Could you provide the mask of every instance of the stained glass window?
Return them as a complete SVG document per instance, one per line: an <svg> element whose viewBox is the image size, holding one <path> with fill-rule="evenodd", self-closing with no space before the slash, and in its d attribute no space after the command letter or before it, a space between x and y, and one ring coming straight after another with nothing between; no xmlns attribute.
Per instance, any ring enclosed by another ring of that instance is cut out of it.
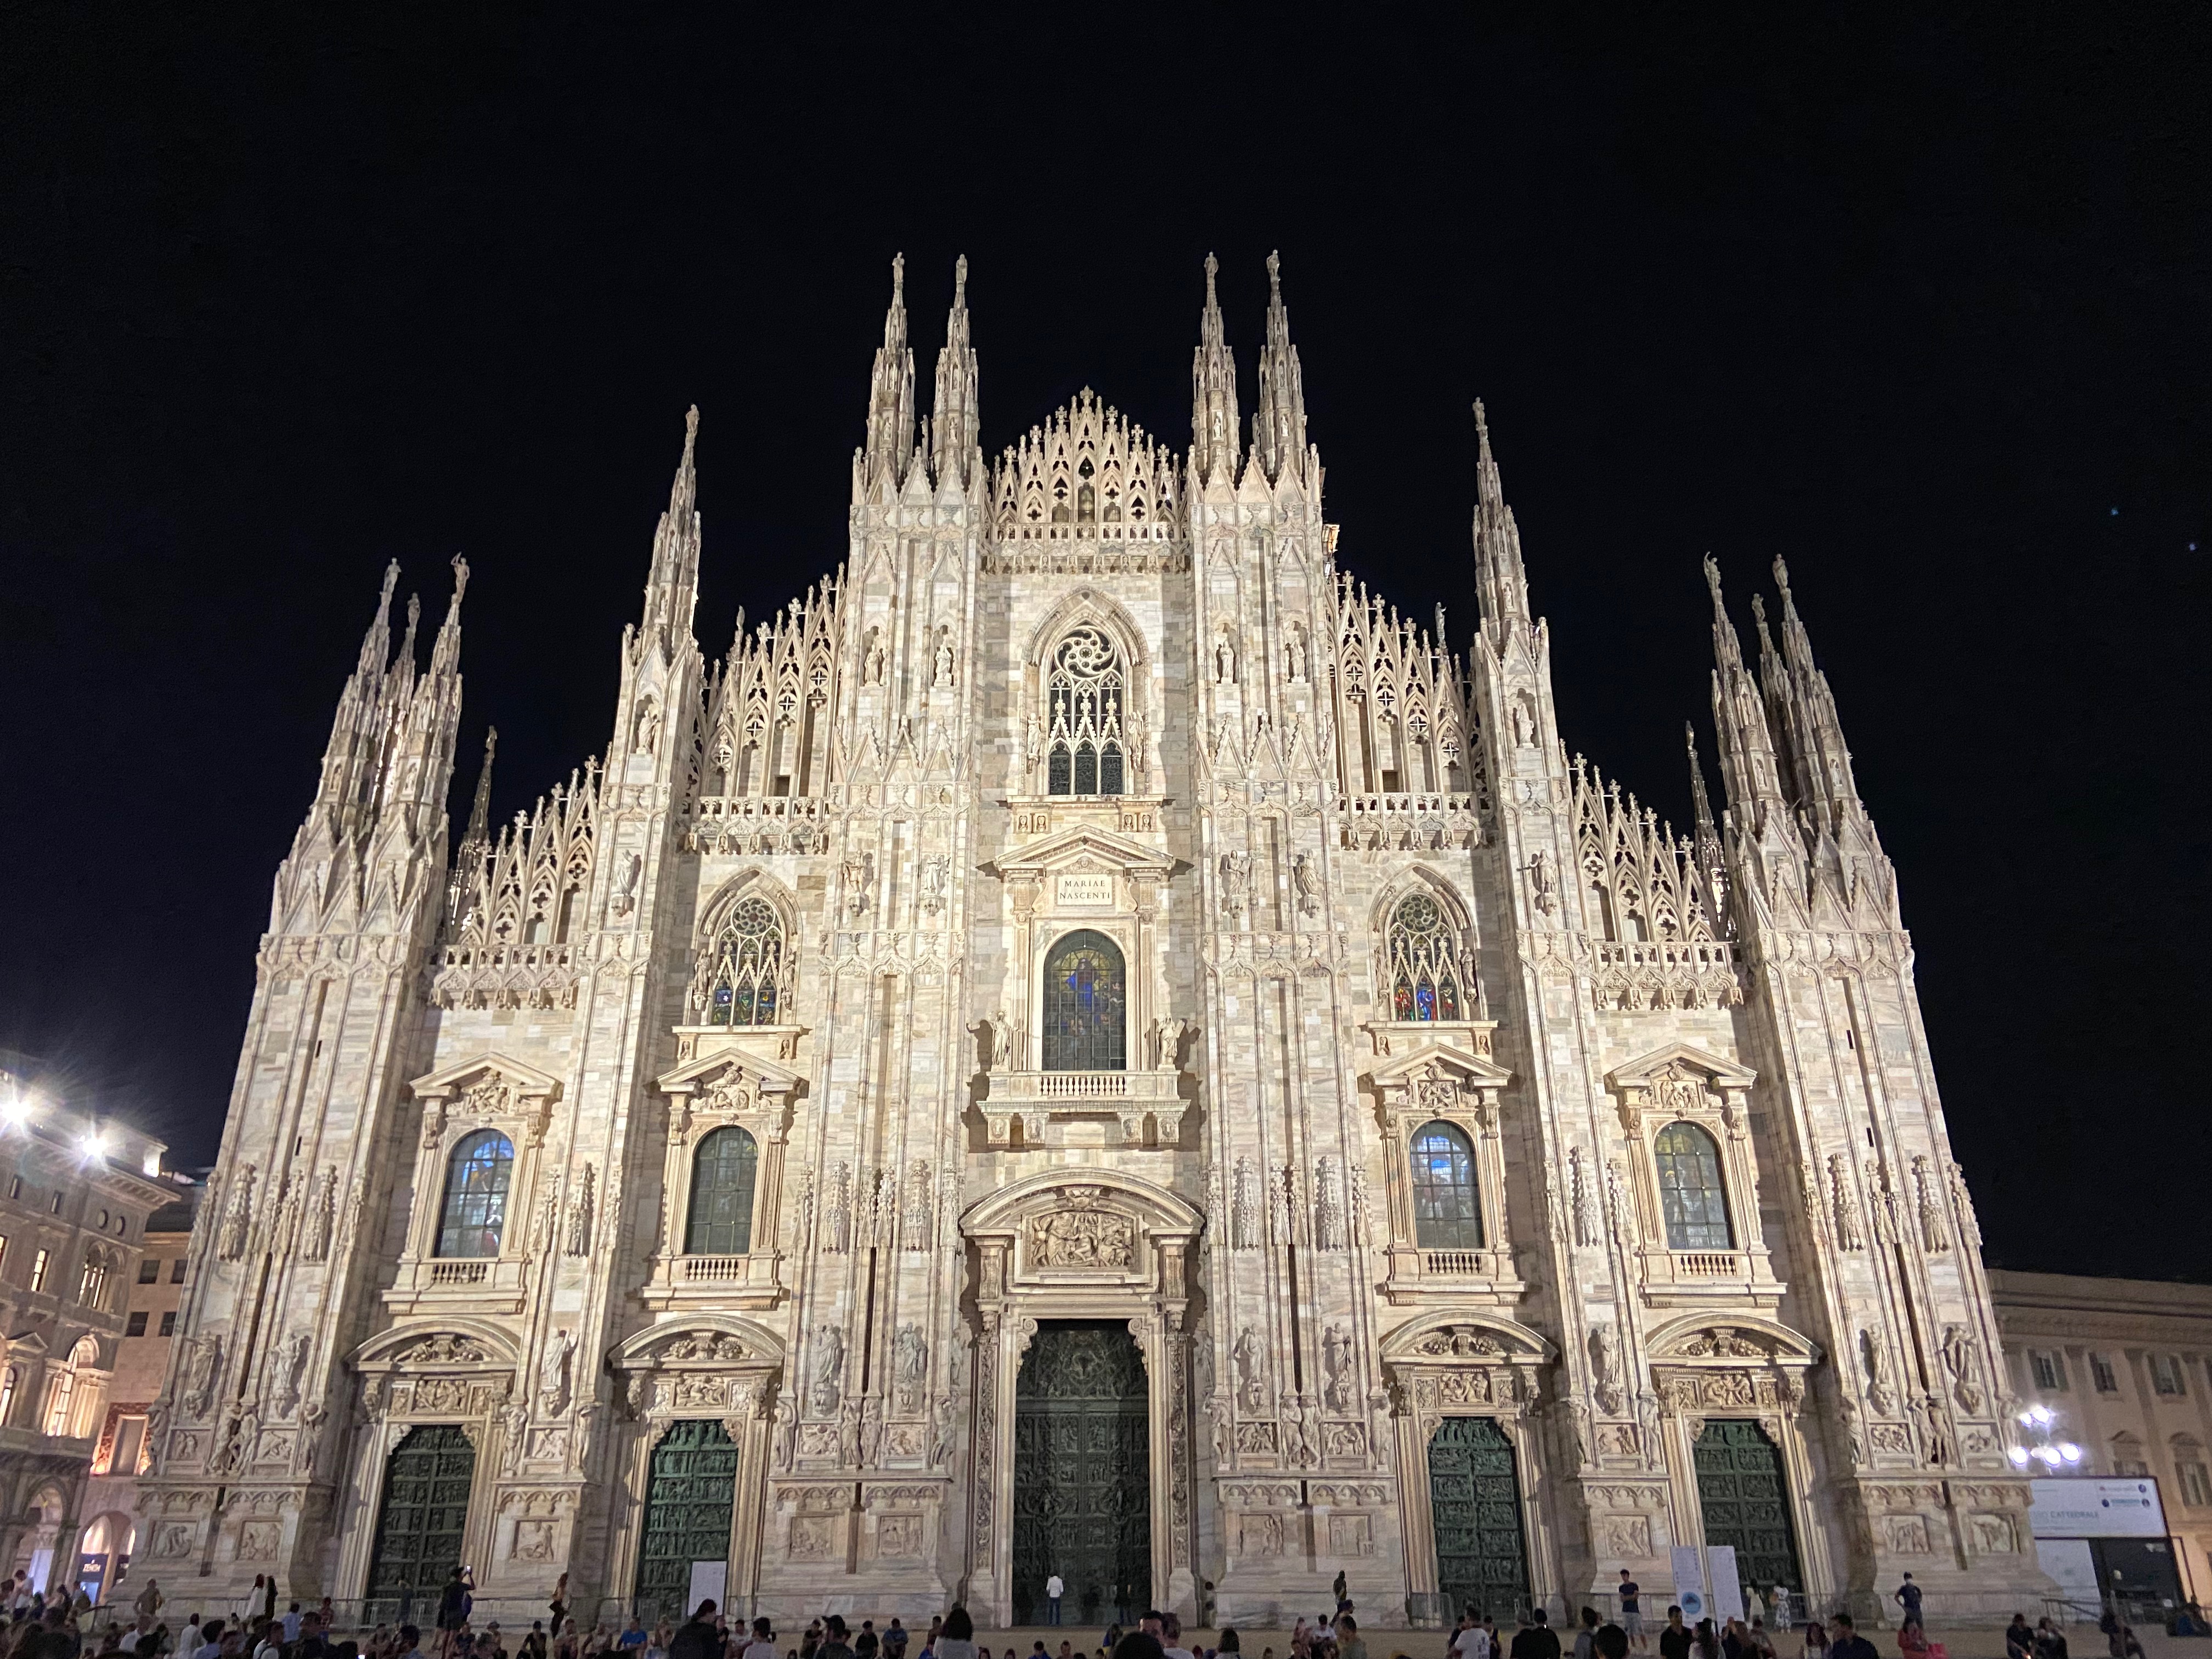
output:
<svg viewBox="0 0 2212 1659"><path fill-rule="evenodd" d="M1048 788L1051 795L1118 795L1124 793L1123 703L1127 677L1120 654L1105 632L1087 624L1073 629L1053 652L1048 675Z"/></svg>
<svg viewBox="0 0 2212 1659"><path fill-rule="evenodd" d="M695 1158L684 1247L688 1255L737 1255L750 1250L752 1211L758 1151L754 1137L742 1127L728 1125L705 1136Z"/></svg>
<svg viewBox="0 0 2212 1659"><path fill-rule="evenodd" d="M1473 1017L1466 1007L1456 963L1455 932L1441 906L1425 892L1407 895L1395 908L1386 932L1393 1019L1403 1022L1457 1020Z"/></svg>
<svg viewBox="0 0 2212 1659"><path fill-rule="evenodd" d="M1424 1249L1480 1249L1485 1244L1473 1150L1466 1134L1452 1125L1435 1121L1417 1132L1412 1142L1412 1164L1417 1243Z"/></svg>
<svg viewBox="0 0 2212 1659"><path fill-rule="evenodd" d="M1661 1130L1655 1142L1661 1200L1669 1248L1687 1250L1733 1249L1733 1238L1717 1146L1710 1133L1691 1122L1675 1122Z"/></svg>
<svg viewBox="0 0 2212 1659"><path fill-rule="evenodd" d="M763 899L753 896L736 904L714 946L716 958L709 980L708 1024L721 1025L751 1026L775 1024L780 1012L778 987L784 963L783 928L773 908Z"/></svg>
<svg viewBox="0 0 2212 1659"><path fill-rule="evenodd" d="M1113 941L1097 931L1083 930L1062 938L1048 957L1043 989L1042 1064L1046 1071L1118 1071L1126 1069L1125 1037L1126 972L1123 956Z"/></svg>
<svg viewBox="0 0 2212 1659"><path fill-rule="evenodd" d="M479 1258L496 1256L499 1251L514 1163L514 1149L507 1137L494 1130L483 1130L460 1142L451 1156L434 1255L441 1257Z"/></svg>

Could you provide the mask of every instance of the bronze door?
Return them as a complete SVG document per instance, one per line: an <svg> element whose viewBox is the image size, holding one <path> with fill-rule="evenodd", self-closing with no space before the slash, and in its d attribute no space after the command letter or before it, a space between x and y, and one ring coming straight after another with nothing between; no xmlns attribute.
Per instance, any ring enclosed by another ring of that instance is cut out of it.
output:
<svg viewBox="0 0 2212 1659"><path fill-rule="evenodd" d="M1097 1624L1121 1605L1138 1612L1152 1602L1147 1377L1134 1340L1121 1321L1043 1322L1024 1358L1017 1382L1012 1579L1015 1622L1040 1622L1045 1618L1045 1582L1055 1573L1064 1580L1063 1620Z"/></svg>
<svg viewBox="0 0 2212 1659"><path fill-rule="evenodd" d="M1431 1512L1437 1562L1437 1586L1453 1615L1471 1607L1504 1621L1519 1616L1530 1604L1522 1505L1514 1449L1494 1420L1487 1418L1449 1418L1438 1423L1429 1448Z"/></svg>
<svg viewBox="0 0 2212 1659"><path fill-rule="evenodd" d="M1706 1544L1735 1547L1740 1583L1765 1594L1777 1585L1803 1590L1790 1521L1787 1488L1778 1449L1755 1421L1709 1420L1693 1449Z"/></svg>

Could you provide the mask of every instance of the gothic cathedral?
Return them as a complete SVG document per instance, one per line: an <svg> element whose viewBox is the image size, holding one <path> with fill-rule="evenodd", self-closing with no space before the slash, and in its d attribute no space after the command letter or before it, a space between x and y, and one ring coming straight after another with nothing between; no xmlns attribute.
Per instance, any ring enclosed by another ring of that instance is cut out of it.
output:
<svg viewBox="0 0 2212 1659"><path fill-rule="evenodd" d="M216 1592L272 1571L286 1592L414 1611L463 1562L483 1598L543 1599L564 1569L579 1611L673 1608L705 1589L737 1610L1035 1617L1046 1577L1066 1580L1070 1623L1149 1604L1253 1624L1318 1609L1340 1568L1375 1623L1577 1601L1631 1574L1669 1587L1674 1547L1731 1545L1743 1580L1833 1602L1914 1573L1930 1596L2039 1586L1975 1222L1939 1107L1897 893L1784 573L1747 664L1711 562L1717 816L1692 746L1695 825L1680 836L1565 747L1518 536L1477 404L1479 628L1462 652L1378 600L1340 568L1274 263L1249 428L1208 260L1188 448L1172 449L1088 392L987 459L961 264L927 419L920 419L899 267L853 475L847 563L709 661L696 638L695 410L622 667L608 749L505 828L489 822L489 751L465 833L448 855L465 563L427 659L389 635L395 568L339 703L316 798L278 873L228 1121L144 1488L147 1570Z"/></svg>

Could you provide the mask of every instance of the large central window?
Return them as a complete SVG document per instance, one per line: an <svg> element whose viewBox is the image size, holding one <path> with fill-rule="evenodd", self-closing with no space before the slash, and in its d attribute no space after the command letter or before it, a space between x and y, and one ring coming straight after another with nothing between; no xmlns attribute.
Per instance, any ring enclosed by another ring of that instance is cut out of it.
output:
<svg viewBox="0 0 2212 1659"><path fill-rule="evenodd" d="M1711 1136L1695 1124L1677 1121L1661 1130L1654 1144L1663 1218L1670 1249L1715 1250L1733 1249L1734 1244L1717 1148Z"/></svg>
<svg viewBox="0 0 2212 1659"><path fill-rule="evenodd" d="M1042 1066L1046 1071L1119 1071L1126 1069L1126 969L1123 956L1113 941L1097 931L1083 930L1066 936L1055 945L1047 964L1043 991Z"/></svg>
<svg viewBox="0 0 2212 1659"><path fill-rule="evenodd" d="M1439 904L1425 892L1413 892L1402 898L1392 913L1387 935L1392 1018L1399 1022L1455 1021L1470 1016L1462 1011L1462 995L1455 962L1456 945L1455 933Z"/></svg>
<svg viewBox="0 0 2212 1659"><path fill-rule="evenodd" d="M459 1144L450 1157L435 1254L447 1258L485 1258L499 1255L514 1162L514 1148L506 1135L485 1129Z"/></svg>
<svg viewBox="0 0 2212 1659"><path fill-rule="evenodd" d="M1048 793L1053 795L1118 795L1125 793L1124 705L1127 676L1122 659L1107 634L1094 625L1074 628L1052 653L1048 678L1049 723L1048 735Z"/></svg>

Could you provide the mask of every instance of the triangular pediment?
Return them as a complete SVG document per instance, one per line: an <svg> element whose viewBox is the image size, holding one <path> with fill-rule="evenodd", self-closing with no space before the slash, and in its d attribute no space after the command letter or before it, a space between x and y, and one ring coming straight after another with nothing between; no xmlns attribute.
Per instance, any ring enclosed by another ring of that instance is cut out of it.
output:
<svg viewBox="0 0 2212 1659"><path fill-rule="evenodd" d="M1480 1089L1500 1090L1510 1085L1513 1073L1492 1060L1452 1042L1435 1042L1376 1065L1369 1074L1375 1084L1382 1085L1431 1079L1440 1075L1455 1076Z"/></svg>
<svg viewBox="0 0 2212 1659"><path fill-rule="evenodd" d="M495 1073L526 1098L554 1099L562 1086L562 1079L493 1050L488 1049L413 1080L410 1086L416 1097L426 1098L453 1096L487 1073Z"/></svg>
<svg viewBox="0 0 2212 1659"><path fill-rule="evenodd" d="M663 1094L693 1093L734 1082L732 1073L738 1073L759 1095L790 1095L805 1081L801 1074L740 1048L720 1048L660 1075L655 1085Z"/></svg>
<svg viewBox="0 0 2212 1659"><path fill-rule="evenodd" d="M1087 860L1103 868L1163 876L1170 872L1176 862L1172 856L1130 836L1095 825L1079 824L1067 827L987 863L984 867L1003 880L1019 876L1039 877L1073 867Z"/></svg>
<svg viewBox="0 0 2212 1659"><path fill-rule="evenodd" d="M1664 1046L1607 1073L1607 1083L1614 1087L1649 1085L1674 1067L1701 1073L1714 1084L1737 1089L1748 1089L1756 1079L1757 1072L1682 1042Z"/></svg>

